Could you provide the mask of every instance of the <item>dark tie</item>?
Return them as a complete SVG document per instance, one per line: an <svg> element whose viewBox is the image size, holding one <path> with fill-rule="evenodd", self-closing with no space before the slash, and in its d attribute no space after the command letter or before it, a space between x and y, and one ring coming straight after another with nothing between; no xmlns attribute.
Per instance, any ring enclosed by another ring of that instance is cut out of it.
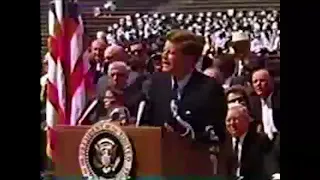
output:
<svg viewBox="0 0 320 180"><path fill-rule="evenodd" d="M234 153L236 164L236 173L237 171L237 170L240 166L240 162L238 154L239 150L239 146L240 138L238 137L237 136L234 149Z"/></svg>
<svg viewBox="0 0 320 180"><path fill-rule="evenodd" d="M236 139L234 150L234 152L237 158L238 158L239 146L238 148L240 140L240 139L238 136Z"/></svg>

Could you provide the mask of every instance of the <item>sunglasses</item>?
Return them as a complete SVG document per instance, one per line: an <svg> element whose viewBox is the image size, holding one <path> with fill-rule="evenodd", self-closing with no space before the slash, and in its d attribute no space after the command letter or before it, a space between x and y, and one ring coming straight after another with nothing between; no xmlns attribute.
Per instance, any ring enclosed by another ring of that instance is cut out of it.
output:
<svg viewBox="0 0 320 180"><path fill-rule="evenodd" d="M239 97L234 99L228 100L228 103L238 103L242 104L245 103L245 99L243 97Z"/></svg>

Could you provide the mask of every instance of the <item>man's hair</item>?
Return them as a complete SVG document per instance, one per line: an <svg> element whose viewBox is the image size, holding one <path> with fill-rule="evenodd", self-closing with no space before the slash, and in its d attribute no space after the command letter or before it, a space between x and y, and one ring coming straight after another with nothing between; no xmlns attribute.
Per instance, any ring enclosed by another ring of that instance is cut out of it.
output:
<svg viewBox="0 0 320 180"><path fill-rule="evenodd" d="M196 35L189 31L185 30L172 30L166 35L166 39L171 42L174 43L176 43L180 45L180 48L183 54L188 55L193 55L197 57L197 59L201 56L202 52L203 46L200 39Z"/></svg>
<svg viewBox="0 0 320 180"><path fill-rule="evenodd" d="M251 117L249 109L245 106L241 104L237 103L232 103L228 104L228 111L232 110L236 110L242 114L249 122L252 122L253 120Z"/></svg>
<svg viewBox="0 0 320 180"><path fill-rule="evenodd" d="M234 85L232 86L227 89L226 89L225 93L226 97L230 94L233 93L237 94L241 94L243 96L244 100L245 101L247 105L247 109L250 111L251 110L249 98L248 94L245 87L241 85Z"/></svg>
<svg viewBox="0 0 320 180"><path fill-rule="evenodd" d="M121 61L117 61L110 63L108 67L108 74L110 73L111 69L115 69L113 68L119 69L119 68L127 73L129 73L130 69L129 67L125 62Z"/></svg>

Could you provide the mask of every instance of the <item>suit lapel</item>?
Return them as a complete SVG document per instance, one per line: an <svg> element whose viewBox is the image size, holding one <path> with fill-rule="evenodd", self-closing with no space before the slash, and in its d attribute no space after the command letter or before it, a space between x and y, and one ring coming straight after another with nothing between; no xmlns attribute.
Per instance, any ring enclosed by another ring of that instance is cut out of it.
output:
<svg viewBox="0 0 320 180"><path fill-rule="evenodd" d="M256 109L257 117L255 117L259 119L256 119L262 122L262 117L263 119L262 114L262 104L259 96L256 96L256 107L257 107Z"/></svg>
<svg viewBox="0 0 320 180"><path fill-rule="evenodd" d="M169 124L174 122L171 116L171 112L170 105L172 97L172 86L171 75L169 74L164 74L164 77L160 83L158 89L159 94L154 94L157 96L159 95L159 97L163 98L163 108L165 108L164 113L166 113L166 117L168 118L166 118L161 121L168 121ZM163 124L165 122L162 122L162 123Z"/></svg>
<svg viewBox="0 0 320 180"><path fill-rule="evenodd" d="M253 147L255 142L254 143L254 138L255 134L253 133L254 129L254 126L252 125L250 125L249 130L243 142L241 156L241 172L245 172L247 170L245 169L250 169L251 163L252 165L251 160L252 156L255 156L255 154L251 154L255 151L251 151L253 150L251 149L256 147Z"/></svg>
<svg viewBox="0 0 320 180"><path fill-rule="evenodd" d="M190 92L193 92L197 86L197 82L199 82L199 72L195 70L192 74L188 82L183 89L183 91L181 95L181 98L180 103L185 102L186 98L187 100L189 96L187 95L190 95Z"/></svg>
<svg viewBox="0 0 320 180"><path fill-rule="evenodd" d="M278 130L280 130L279 127L279 121L278 123L279 119L278 111L280 108L280 98L278 96L278 92L276 92L272 95L271 100L273 113L272 117L273 115L273 120L274 124Z"/></svg>

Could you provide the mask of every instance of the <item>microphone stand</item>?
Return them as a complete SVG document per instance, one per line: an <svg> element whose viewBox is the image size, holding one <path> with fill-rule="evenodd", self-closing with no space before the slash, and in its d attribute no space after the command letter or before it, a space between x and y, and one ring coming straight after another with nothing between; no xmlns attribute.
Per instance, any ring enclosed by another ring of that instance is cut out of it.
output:
<svg viewBox="0 0 320 180"><path fill-rule="evenodd" d="M218 155L220 151L219 142L219 137L212 133L209 133L209 137L210 141L212 144L212 146L210 146L209 151L209 157L212 164L212 175L215 176L218 174Z"/></svg>

